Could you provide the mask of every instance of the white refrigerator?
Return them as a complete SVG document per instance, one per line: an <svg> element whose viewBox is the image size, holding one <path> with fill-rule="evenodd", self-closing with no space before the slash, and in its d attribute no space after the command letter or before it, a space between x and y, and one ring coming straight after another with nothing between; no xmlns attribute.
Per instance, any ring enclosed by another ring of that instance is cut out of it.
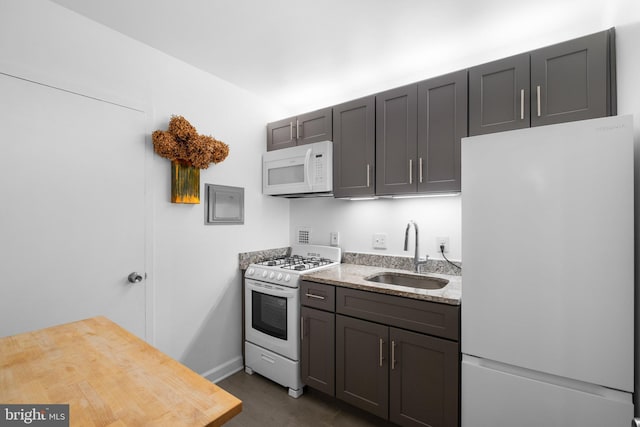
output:
<svg viewBox="0 0 640 427"><path fill-rule="evenodd" d="M463 427L572 427L628 427L633 419L634 365L634 256L633 125L631 116L617 116L465 138L462 142L462 237L463 281L461 346L463 355L461 374L461 421Z"/></svg>

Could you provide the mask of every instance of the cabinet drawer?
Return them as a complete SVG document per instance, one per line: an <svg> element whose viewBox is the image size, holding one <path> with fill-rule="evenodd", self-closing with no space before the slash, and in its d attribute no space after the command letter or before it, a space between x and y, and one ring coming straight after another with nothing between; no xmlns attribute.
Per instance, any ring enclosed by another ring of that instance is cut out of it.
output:
<svg viewBox="0 0 640 427"><path fill-rule="evenodd" d="M335 311L335 286L305 281L301 281L300 296L301 305L316 308L327 311Z"/></svg>
<svg viewBox="0 0 640 427"><path fill-rule="evenodd" d="M458 306L437 303L345 288L337 288L336 293L336 312L350 316L381 323L392 326L454 340L459 340L460 310Z"/></svg>

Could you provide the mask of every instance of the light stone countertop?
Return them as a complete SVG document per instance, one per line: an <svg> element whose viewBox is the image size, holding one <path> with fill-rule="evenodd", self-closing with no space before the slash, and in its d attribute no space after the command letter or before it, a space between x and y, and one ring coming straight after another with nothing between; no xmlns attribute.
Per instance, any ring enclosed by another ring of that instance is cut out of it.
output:
<svg viewBox="0 0 640 427"><path fill-rule="evenodd" d="M392 295L456 305L460 305L462 296L462 277L435 273L420 274L424 276L445 279L450 282L441 289L431 290L371 282L364 279L379 272L394 272L406 275L416 275L406 270L343 263L339 265L322 269L315 272L302 275L302 279L314 282Z"/></svg>

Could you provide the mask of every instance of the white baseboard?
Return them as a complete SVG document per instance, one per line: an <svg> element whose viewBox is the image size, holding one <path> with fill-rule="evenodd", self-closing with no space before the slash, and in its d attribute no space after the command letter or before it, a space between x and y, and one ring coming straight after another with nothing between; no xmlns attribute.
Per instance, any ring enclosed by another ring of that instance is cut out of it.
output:
<svg viewBox="0 0 640 427"><path fill-rule="evenodd" d="M243 369L244 365L242 356L239 356L226 362L203 373L200 375L215 383L221 381L231 375Z"/></svg>

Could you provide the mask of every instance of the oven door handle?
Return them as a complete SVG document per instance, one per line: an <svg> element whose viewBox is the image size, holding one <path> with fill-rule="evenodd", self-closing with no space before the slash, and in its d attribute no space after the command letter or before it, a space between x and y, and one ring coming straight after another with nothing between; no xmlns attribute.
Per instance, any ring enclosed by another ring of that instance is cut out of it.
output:
<svg viewBox="0 0 640 427"><path fill-rule="evenodd" d="M289 298L294 298L299 289L295 288L283 288L276 285L264 284L254 281L250 279L245 279L245 282L247 290L252 290L263 294L275 296L279 296Z"/></svg>

